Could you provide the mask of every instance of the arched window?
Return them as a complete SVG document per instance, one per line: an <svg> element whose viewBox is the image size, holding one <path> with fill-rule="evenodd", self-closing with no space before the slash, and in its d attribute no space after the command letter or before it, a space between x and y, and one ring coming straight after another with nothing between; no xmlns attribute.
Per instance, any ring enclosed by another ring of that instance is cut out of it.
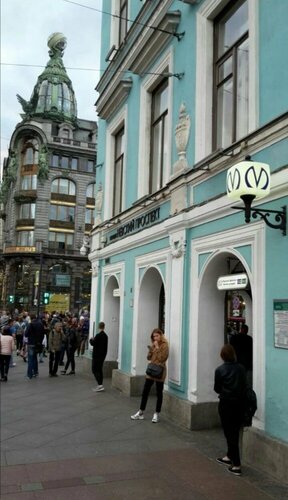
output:
<svg viewBox="0 0 288 500"><path fill-rule="evenodd" d="M39 145L37 139L29 139L25 141L24 146L22 150L22 164L23 166L30 165L37 165L38 163L38 157Z"/></svg>
<svg viewBox="0 0 288 500"><path fill-rule="evenodd" d="M21 154L21 190L37 190L37 170L39 151L39 144L37 138L27 137L24 142Z"/></svg>
<svg viewBox="0 0 288 500"><path fill-rule="evenodd" d="M74 182L66 178L57 178L52 181L51 187L51 191L52 193L63 194L74 196L76 195L76 187Z"/></svg>

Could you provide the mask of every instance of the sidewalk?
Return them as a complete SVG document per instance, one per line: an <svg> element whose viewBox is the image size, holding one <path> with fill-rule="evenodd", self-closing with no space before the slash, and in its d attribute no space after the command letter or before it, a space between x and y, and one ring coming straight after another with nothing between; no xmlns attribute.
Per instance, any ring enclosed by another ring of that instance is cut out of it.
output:
<svg viewBox="0 0 288 500"><path fill-rule="evenodd" d="M1 500L66 500L94 500L150 500L154 499L167 500L222 500L227 497L231 500L245 500L250 497L254 500L288 499L287 487L244 465L242 478L231 476L225 467L215 462L215 458L225 452L225 443L221 430L193 431L178 428L163 417L158 425L151 422L155 401L154 397L150 398L144 421L131 421L130 415L138 409L139 398L127 398L111 387L110 380L105 380L105 393L95 393L90 390L95 384L93 379L81 375L81 359L76 358L76 376L59 376L55 378L48 378L48 360L39 365L40 377L30 380L25 379L27 367L20 358L16 358L17 366L10 369L8 383L1 383Z"/></svg>

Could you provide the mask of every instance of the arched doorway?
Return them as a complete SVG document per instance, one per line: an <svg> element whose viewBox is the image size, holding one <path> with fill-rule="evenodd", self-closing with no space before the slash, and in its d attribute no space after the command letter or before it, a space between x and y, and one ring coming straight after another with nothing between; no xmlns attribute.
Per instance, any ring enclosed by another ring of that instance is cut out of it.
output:
<svg viewBox="0 0 288 500"><path fill-rule="evenodd" d="M147 351L147 347L150 343L150 335L153 329L158 327L165 330L165 289L161 274L155 267L150 267L145 273L142 278L139 291L138 304L137 340L136 365L136 373L141 374L145 373L147 362L146 355Z"/></svg>
<svg viewBox="0 0 288 500"><path fill-rule="evenodd" d="M206 402L216 400L217 397L213 389L214 375L215 368L221 364L221 360L219 355L221 347L227 339L227 318L228 316L227 303L229 295L226 290L217 290L217 281L220 276L225 276L229 274L228 262L232 259L235 265L234 269L230 271L232 275L234 271L245 273L249 276L249 270L245 263L241 259L240 255L236 255L231 252L217 252L217 253L210 257L200 276L199 283L198 314L198 338L196 386L197 388L197 402ZM233 295L240 297L245 305L245 317L241 317L242 321L245 321L252 330L252 297L250 288L248 286L247 290L233 290ZM235 316L235 323L237 323L239 317Z"/></svg>
<svg viewBox="0 0 288 500"><path fill-rule="evenodd" d="M120 307L119 284L115 276L110 276L105 287L103 319L100 318L101 322L103 320L105 324L105 329L108 335L108 351L106 361L119 362L119 327Z"/></svg>

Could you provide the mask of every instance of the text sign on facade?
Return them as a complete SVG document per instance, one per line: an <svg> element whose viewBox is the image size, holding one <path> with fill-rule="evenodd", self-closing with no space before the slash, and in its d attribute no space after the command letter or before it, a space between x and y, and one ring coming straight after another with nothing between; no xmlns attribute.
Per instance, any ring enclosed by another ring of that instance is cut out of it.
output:
<svg viewBox="0 0 288 500"><path fill-rule="evenodd" d="M244 289L247 287L248 283L248 276L244 273L240 274L239 274L223 276L219 277L217 281L217 286L218 290L233 290Z"/></svg>
<svg viewBox="0 0 288 500"><path fill-rule="evenodd" d="M275 347L283 348L288 350L288 299L279 300L274 300L274 331Z"/></svg>
<svg viewBox="0 0 288 500"><path fill-rule="evenodd" d="M71 279L70 275L63 275L57 274L56 277L56 286L61 287L70 287Z"/></svg>
<svg viewBox="0 0 288 500"><path fill-rule="evenodd" d="M35 247L19 246L15 246L11 247L6 247L4 251L4 253L14 253L19 252L30 253L34 253L36 252L36 248Z"/></svg>
<svg viewBox="0 0 288 500"><path fill-rule="evenodd" d="M135 218L123 225L118 228L116 232L109 237L110 241L113 241L124 236L142 229L153 224L154 223L159 220L160 216L160 207L152 210L147 213Z"/></svg>

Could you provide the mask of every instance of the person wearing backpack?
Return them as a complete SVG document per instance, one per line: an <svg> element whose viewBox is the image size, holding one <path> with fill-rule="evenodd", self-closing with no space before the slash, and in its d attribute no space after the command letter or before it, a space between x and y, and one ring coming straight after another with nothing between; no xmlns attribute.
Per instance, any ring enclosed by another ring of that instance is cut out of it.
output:
<svg viewBox="0 0 288 500"><path fill-rule="evenodd" d="M223 430L227 443L227 452L225 456L221 458L216 458L217 462L229 466L228 470L235 475L241 475L241 466L239 446L240 430L243 424L245 408L245 401L247 386L245 368L236 361L236 356L234 348L229 344L225 344L221 350L220 355L224 363L215 370L214 385L214 390L219 396L219 401L218 410Z"/></svg>

